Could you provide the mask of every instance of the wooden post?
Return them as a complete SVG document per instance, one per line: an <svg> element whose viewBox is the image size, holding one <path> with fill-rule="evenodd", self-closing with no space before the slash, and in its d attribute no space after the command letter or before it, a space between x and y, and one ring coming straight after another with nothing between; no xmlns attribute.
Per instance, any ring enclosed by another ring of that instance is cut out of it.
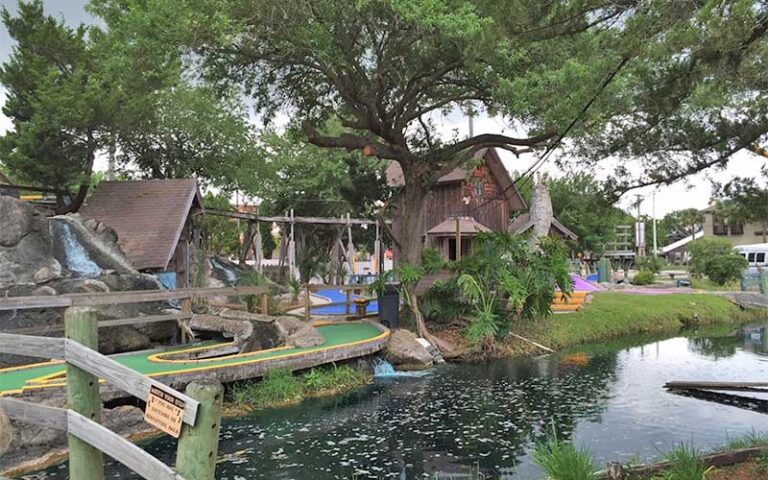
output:
<svg viewBox="0 0 768 480"><path fill-rule="evenodd" d="M457 261L461 260L461 236L460 221L460 217L456 216L456 239L455 241L456 245L456 249L455 260Z"/></svg>
<svg viewBox="0 0 768 480"><path fill-rule="evenodd" d="M180 334L181 343L187 343L189 340L187 330L187 325L189 325L189 318L185 319L179 320L179 324ZM192 315L192 298L183 298L180 303L181 305L181 313L185 315Z"/></svg>
<svg viewBox="0 0 768 480"><path fill-rule="evenodd" d="M260 303L260 313L267 315L269 314L269 293L265 293L260 296L261 305Z"/></svg>
<svg viewBox="0 0 768 480"><path fill-rule="evenodd" d="M305 319L308 323L309 322L311 318L310 313L312 301L311 303L311 292L309 284L307 284L306 287L305 309Z"/></svg>
<svg viewBox="0 0 768 480"><path fill-rule="evenodd" d="M67 408L72 410L95 422L101 423L101 404L98 381L97 377L73 365L66 363L66 374ZM69 461L69 478L83 480L104 480L103 454L100 450L72 435L68 435ZM73 340L93 350L98 350L98 328L96 314L92 309L76 307L67 308L64 314L66 338Z"/></svg>
<svg viewBox="0 0 768 480"><path fill-rule="evenodd" d="M178 442L176 462L176 471L187 480L214 480L222 413L223 387L218 381L206 380L208 381L192 382L187 387L185 393L200 402L200 403L194 428L184 423Z"/></svg>
<svg viewBox="0 0 768 480"><path fill-rule="evenodd" d="M350 309L352 290L347 288L346 292L345 309L346 316L350 314Z"/></svg>

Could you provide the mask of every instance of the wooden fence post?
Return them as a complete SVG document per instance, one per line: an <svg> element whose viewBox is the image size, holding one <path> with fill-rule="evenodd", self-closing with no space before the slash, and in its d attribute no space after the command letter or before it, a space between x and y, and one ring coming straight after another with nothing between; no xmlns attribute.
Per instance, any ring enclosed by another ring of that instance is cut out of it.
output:
<svg viewBox="0 0 768 480"><path fill-rule="evenodd" d="M311 317L310 312L312 303L311 300L311 293L310 286L308 283L306 286L305 310L305 319L307 322L310 321Z"/></svg>
<svg viewBox="0 0 768 480"><path fill-rule="evenodd" d="M350 313L352 290L347 288L346 292L345 305L345 313L346 315L350 315Z"/></svg>
<svg viewBox="0 0 768 480"><path fill-rule="evenodd" d="M269 314L269 294L267 293L263 293L260 298L261 302L260 309L262 314L267 315Z"/></svg>
<svg viewBox="0 0 768 480"><path fill-rule="evenodd" d="M194 428L184 423L178 442L176 462L176 472L187 480L214 480L217 457L218 444L222 413L223 389L222 385L216 381L209 380L207 381L193 382L188 385L185 393L200 403Z"/></svg>
<svg viewBox="0 0 768 480"><path fill-rule="evenodd" d="M98 379L97 377L67 362L66 373L67 407L72 410L95 422L100 423L101 419L101 404ZM81 480L104 480L104 473L103 455L100 450L70 434L68 438L70 478ZM98 328L96 315L94 311L86 308L72 307L66 309L64 314L66 338L73 340L93 350L98 350Z"/></svg>
<svg viewBox="0 0 768 480"><path fill-rule="evenodd" d="M180 336L181 343L188 343L189 337L187 329L190 322L189 318L179 320L179 324ZM181 309L181 313L185 315L192 315L192 309L193 301L191 297L181 299L180 303Z"/></svg>

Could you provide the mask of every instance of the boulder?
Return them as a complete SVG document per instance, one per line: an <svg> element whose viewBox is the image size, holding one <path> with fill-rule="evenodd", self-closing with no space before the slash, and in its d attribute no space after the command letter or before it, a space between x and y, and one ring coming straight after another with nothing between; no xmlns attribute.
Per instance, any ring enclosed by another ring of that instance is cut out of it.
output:
<svg viewBox="0 0 768 480"><path fill-rule="evenodd" d="M289 345L299 348L307 348L321 345L326 341L319 330L309 325L306 325L288 337L286 343Z"/></svg>
<svg viewBox="0 0 768 480"><path fill-rule="evenodd" d="M302 321L290 316L281 316L277 317L274 317L274 322L276 326L283 336L286 338L290 336L298 331L303 328L307 324Z"/></svg>
<svg viewBox="0 0 768 480"><path fill-rule="evenodd" d="M433 366L433 355L418 341L418 337L412 332L403 329L399 329L392 332L385 354L385 359L395 366L402 366L414 368L421 368Z"/></svg>
<svg viewBox="0 0 768 480"><path fill-rule="evenodd" d="M52 259L48 265L41 268L33 274L33 281L37 284L47 283L51 281L62 277L62 268L60 263L56 259Z"/></svg>
<svg viewBox="0 0 768 480"><path fill-rule="evenodd" d="M50 266L52 246L46 219L39 211L27 203L12 197L0 195L0 288L4 288L25 283L34 283L34 275L43 268Z"/></svg>

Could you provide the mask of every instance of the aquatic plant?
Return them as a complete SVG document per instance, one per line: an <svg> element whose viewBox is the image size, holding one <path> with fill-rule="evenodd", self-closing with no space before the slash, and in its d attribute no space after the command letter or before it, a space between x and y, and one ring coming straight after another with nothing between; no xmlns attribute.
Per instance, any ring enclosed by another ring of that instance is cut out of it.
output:
<svg viewBox="0 0 768 480"><path fill-rule="evenodd" d="M533 452L533 460L544 472L549 480L590 480L596 478L596 469L590 453L586 448L578 449L573 443L560 440L555 437L546 442L537 444Z"/></svg>
<svg viewBox="0 0 768 480"><path fill-rule="evenodd" d="M268 371L262 381L242 382L233 387L232 396L234 404L241 408L264 408L296 403L309 396L313 396L326 392L330 393L359 387L369 383L370 376L347 365L314 368L300 375L293 375L288 369L275 369Z"/></svg>

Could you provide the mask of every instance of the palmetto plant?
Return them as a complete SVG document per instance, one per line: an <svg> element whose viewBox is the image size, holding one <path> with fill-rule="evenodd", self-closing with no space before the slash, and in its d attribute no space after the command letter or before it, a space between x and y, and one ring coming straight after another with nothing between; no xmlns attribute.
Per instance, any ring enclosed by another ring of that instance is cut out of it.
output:
<svg viewBox="0 0 768 480"><path fill-rule="evenodd" d="M474 277L468 274L463 274L459 277L457 282L463 293L473 305L475 310L466 333L467 338L475 345L482 344L494 339L499 331L495 302L492 293Z"/></svg>

